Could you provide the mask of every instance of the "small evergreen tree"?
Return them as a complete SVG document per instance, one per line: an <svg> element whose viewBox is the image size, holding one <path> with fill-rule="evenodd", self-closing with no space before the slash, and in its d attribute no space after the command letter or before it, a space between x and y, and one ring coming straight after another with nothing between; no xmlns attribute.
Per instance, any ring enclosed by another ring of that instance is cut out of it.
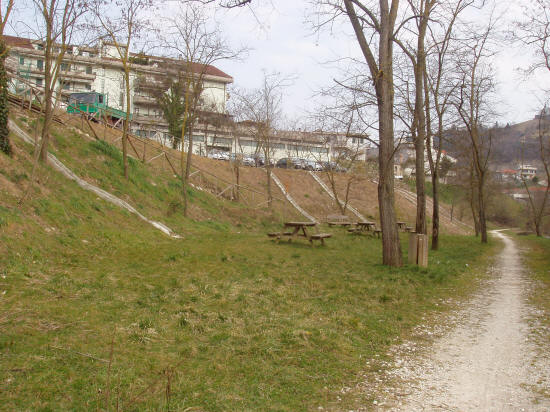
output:
<svg viewBox="0 0 550 412"><path fill-rule="evenodd" d="M5 65L5 60L7 56L7 48L3 40L0 40L0 150L8 155L12 155L12 148L9 139L8 117L9 113L8 100L8 80Z"/></svg>
<svg viewBox="0 0 550 412"><path fill-rule="evenodd" d="M164 117L168 125L169 132L173 139L172 144L176 149L181 141L183 122L183 116L185 111L184 94L184 85L180 78L170 85L168 92L162 94L156 99L163 112Z"/></svg>

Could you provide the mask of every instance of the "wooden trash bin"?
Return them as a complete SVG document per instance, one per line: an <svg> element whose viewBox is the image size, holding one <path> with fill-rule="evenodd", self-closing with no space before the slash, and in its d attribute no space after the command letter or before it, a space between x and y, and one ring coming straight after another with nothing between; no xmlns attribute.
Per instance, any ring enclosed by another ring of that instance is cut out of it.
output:
<svg viewBox="0 0 550 412"><path fill-rule="evenodd" d="M408 261L409 264L417 264L422 267L428 267L428 236L424 234L410 233L409 238Z"/></svg>

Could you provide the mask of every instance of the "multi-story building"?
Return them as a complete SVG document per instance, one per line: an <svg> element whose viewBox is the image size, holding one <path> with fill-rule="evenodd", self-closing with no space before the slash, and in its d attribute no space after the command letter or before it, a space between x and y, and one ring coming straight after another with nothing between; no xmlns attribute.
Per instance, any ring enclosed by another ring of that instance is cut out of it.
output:
<svg viewBox="0 0 550 412"><path fill-rule="evenodd" d="M123 66L115 46L108 43L103 43L96 47L69 46L64 59L59 68L59 74L56 86L61 92L62 101L66 101L71 93L93 91L104 94L108 106L121 111L126 111L126 103ZM153 91L163 86L162 79L167 77L166 67L171 64L175 66L183 63L173 59L131 53L130 95L131 130L135 133L148 137L158 133L167 133L167 125L154 95ZM23 93L31 87L41 90L44 85L44 43L41 41L9 36L3 36L10 50L6 66L13 75L10 89L15 93ZM223 117L227 115L226 104L228 98L227 85L233 82L233 78L212 65L193 64L191 69L202 77L203 88L200 108L206 115Z"/></svg>
<svg viewBox="0 0 550 412"><path fill-rule="evenodd" d="M201 79L201 95L193 135L193 152L204 156L213 149L247 155L260 154L262 142L255 138L253 122L235 123L227 112L226 104L229 97L227 86L233 82L233 78L214 66L193 63L190 67L192 72ZM59 75L55 88L60 91L62 105L67 102L70 95L74 93L96 92L102 94L108 107L126 113L126 92L123 65L115 45L104 42L95 47L81 46L69 46L59 69ZM142 54L130 53L130 130L135 134L171 145L173 140L168 131L168 126L157 100L158 95L167 91L171 80L177 77L183 67L189 72L189 65L180 60ZM269 140L270 156L276 160L285 157L299 157L323 161L333 159L344 151L354 153L357 160L366 160L367 140L361 136L348 137L337 133L289 131L275 131ZM3 36L9 50L6 66L11 76L11 92L18 94L28 94L30 89L40 92L44 86L44 41L10 36Z"/></svg>

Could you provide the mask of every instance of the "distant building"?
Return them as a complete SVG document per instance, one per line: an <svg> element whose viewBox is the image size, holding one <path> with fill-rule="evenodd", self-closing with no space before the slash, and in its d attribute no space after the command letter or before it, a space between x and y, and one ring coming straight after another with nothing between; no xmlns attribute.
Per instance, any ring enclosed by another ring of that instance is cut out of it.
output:
<svg viewBox="0 0 550 412"><path fill-rule="evenodd" d="M518 165L518 177L522 179L531 179L535 177L537 172L537 168L533 166L529 165Z"/></svg>

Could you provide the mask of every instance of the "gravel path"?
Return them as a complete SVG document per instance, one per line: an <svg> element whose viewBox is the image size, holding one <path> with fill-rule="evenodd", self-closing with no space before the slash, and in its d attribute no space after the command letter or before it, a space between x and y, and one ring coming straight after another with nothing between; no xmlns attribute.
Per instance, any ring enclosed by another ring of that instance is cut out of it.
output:
<svg viewBox="0 0 550 412"><path fill-rule="evenodd" d="M376 388L363 388L364 392L375 399L372 405L366 406L360 410L429 411L550 411L550 399L543 394L550 385L550 357L547 336L541 341L535 338L541 335L533 333L533 321L539 313L526 302L528 289L533 286L524 273L518 249L511 238L499 232L493 233L504 242L504 248L497 258L492 279L484 290L469 302L466 307L447 319L447 324L428 328L418 328L419 339L399 345L392 350L394 361L381 371Z"/></svg>

